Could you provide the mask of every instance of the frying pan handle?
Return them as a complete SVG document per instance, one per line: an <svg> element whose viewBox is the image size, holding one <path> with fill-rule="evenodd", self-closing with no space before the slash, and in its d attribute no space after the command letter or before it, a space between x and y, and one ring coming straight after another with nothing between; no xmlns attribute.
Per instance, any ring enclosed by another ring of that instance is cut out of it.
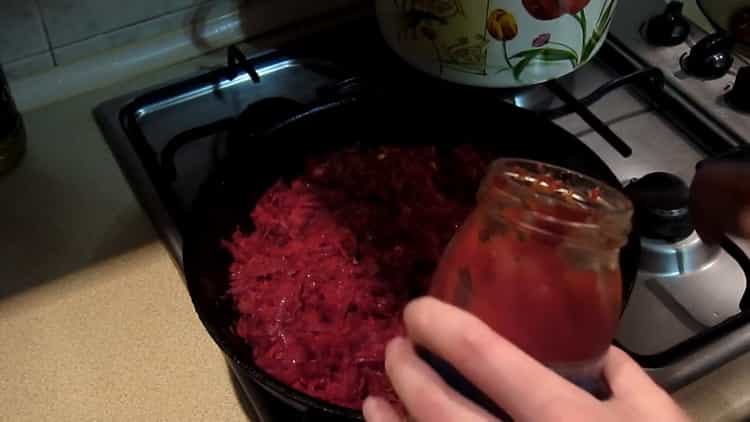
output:
<svg viewBox="0 0 750 422"><path fill-rule="evenodd" d="M358 76L346 79L330 84L325 85L317 89L317 94L322 104L331 103L353 98L361 96L366 93L371 92L372 85L363 78Z"/></svg>
<svg viewBox="0 0 750 422"><path fill-rule="evenodd" d="M227 132L231 134L236 130L241 130L249 137L273 127L277 124L283 125L290 119L301 117L332 106L343 105L359 97L366 85L357 78L352 78L331 85L327 85L319 89L320 100L310 106L304 107L297 103L287 99L274 97L261 100L251 105L237 118L227 118L190 129L178 134L170 140L160 154L160 161L164 177L172 184L177 179L176 158L177 153L185 146L200 140L211 139L211 135ZM267 125L262 127L257 127L258 123Z"/></svg>
<svg viewBox="0 0 750 422"><path fill-rule="evenodd" d="M190 129L177 135L169 141L160 154L160 161L164 177L172 184L177 178L176 159L177 153L185 146L200 140L211 139L212 135L226 132L230 134L236 133L244 138L248 138L266 129L270 125L275 124L279 121L301 113L306 108L295 101L286 98L276 97L270 97L256 102L250 105L237 117L226 118Z"/></svg>
<svg viewBox="0 0 750 422"><path fill-rule="evenodd" d="M215 134L228 131L235 125L237 119L231 118L226 118L218 121L194 128L188 130L177 135L169 141L164 149L162 150L160 160L164 176L171 184L177 179L177 173L175 159L177 152L186 145L198 140L203 139Z"/></svg>

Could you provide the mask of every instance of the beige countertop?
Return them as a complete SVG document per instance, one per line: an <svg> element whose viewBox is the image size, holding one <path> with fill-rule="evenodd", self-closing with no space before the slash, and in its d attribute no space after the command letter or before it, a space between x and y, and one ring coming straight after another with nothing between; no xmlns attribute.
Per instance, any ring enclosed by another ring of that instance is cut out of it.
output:
<svg viewBox="0 0 750 422"><path fill-rule="evenodd" d="M196 317L180 274L132 193L92 117L93 106L112 97L218 63L219 57L206 56L171 68L26 113L24 117L28 135L28 153L19 169L0 180L0 395L0 421L172 420L179 421L248 420L239 401L225 360Z"/></svg>
<svg viewBox="0 0 750 422"><path fill-rule="evenodd" d="M220 64L222 55L209 55L39 109L24 114L29 140L29 152L19 168L0 182L0 420L24 421L148 420L177 421L247 420L225 360L196 318L181 276L130 189L92 117L92 108L106 99ZM698 421L745 421L750 412L750 356L745 356L679 392L676 397Z"/></svg>

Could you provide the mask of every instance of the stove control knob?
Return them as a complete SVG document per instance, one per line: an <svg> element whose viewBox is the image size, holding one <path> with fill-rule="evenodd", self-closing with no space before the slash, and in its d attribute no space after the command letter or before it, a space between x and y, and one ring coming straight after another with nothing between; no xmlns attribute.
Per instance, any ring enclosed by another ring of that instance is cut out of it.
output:
<svg viewBox="0 0 750 422"><path fill-rule="evenodd" d="M732 54L733 40L727 35L720 33L716 33L707 36L696 44L691 50L690 53L683 56L682 65L686 72L698 77L708 79L716 79L725 75L730 69L734 61Z"/></svg>
<svg viewBox="0 0 750 422"><path fill-rule="evenodd" d="M675 46L685 42L690 32L691 27L689 22L683 15L683 3L679 1L673 1L668 4L664 13L650 19L647 25L646 32L646 38L652 44L660 46Z"/></svg>
<svg viewBox="0 0 750 422"><path fill-rule="evenodd" d="M659 172L649 174L634 182L626 187L626 192L633 202L635 209L635 221L644 237L671 242L677 242L690 236L694 230L688 209L690 192L688 185L682 179L672 174Z"/></svg>
<svg viewBox="0 0 750 422"><path fill-rule="evenodd" d="M726 99L731 106L738 110L750 112L750 66L744 66L739 70L732 90L727 94Z"/></svg>

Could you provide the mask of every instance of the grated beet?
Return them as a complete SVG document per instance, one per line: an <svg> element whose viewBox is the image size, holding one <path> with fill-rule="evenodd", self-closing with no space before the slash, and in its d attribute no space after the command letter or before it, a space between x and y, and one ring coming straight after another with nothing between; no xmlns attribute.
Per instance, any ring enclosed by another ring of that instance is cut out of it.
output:
<svg viewBox="0 0 750 422"><path fill-rule="evenodd" d="M401 312L409 299L423 293L445 246L474 206L474 195L489 160L467 145L441 154L433 147L385 147L367 150L346 150L308 160L304 174L290 183L278 182L259 200L251 214L255 229L250 235L237 231L225 245L235 259L230 269L230 293L241 316L235 325L236 333L252 345L254 361L276 378L315 397L346 407L359 408L364 398L371 393L398 402L384 373L384 346L390 339L402 333Z"/></svg>

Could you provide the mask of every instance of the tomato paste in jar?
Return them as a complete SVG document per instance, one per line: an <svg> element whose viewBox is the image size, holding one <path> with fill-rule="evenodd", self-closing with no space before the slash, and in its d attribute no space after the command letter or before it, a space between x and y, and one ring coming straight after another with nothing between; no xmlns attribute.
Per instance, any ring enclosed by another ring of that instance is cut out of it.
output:
<svg viewBox="0 0 750 422"><path fill-rule="evenodd" d="M619 266L619 250L625 244L631 228L632 205L623 194L601 182L571 171L545 164L526 160L504 159L494 162L478 193L478 204L447 247L433 279L431 295L463 308L479 317L500 334L534 357L585 388L600 378L602 360L615 334L622 305L622 284Z"/></svg>

